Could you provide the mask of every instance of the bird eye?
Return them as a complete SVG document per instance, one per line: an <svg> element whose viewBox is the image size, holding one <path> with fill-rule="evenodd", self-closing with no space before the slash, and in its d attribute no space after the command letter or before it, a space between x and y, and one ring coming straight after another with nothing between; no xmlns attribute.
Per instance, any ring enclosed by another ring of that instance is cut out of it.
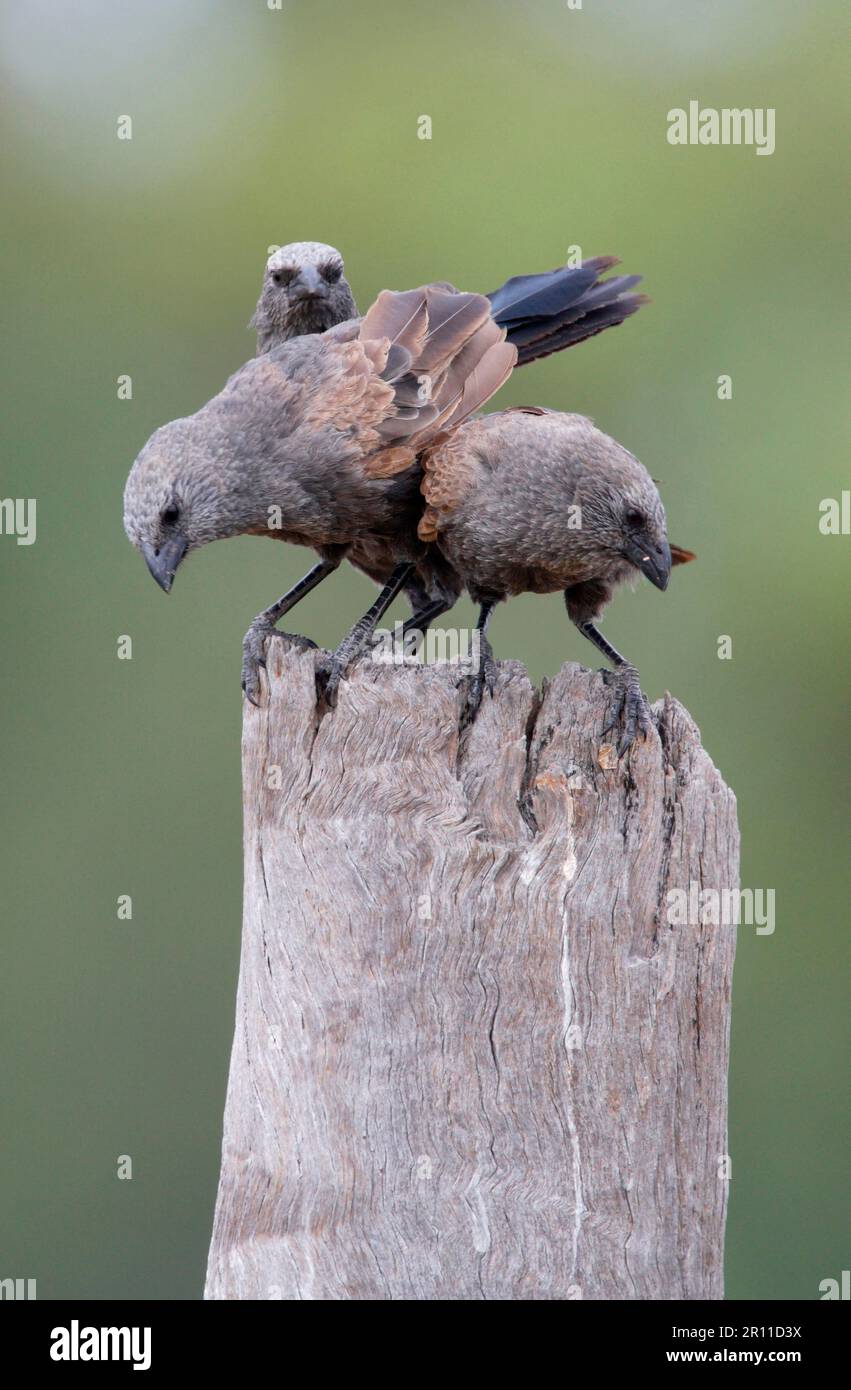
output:
<svg viewBox="0 0 851 1390"><path fill-rule="evenodd" d="M288 285L293 279L295 272L292 268L283 268L272 272L272 279L275 285L281 287Z"/></svg>
<svg viewBox="0 0 851 1390"><path fill-rule="evenodd" d="M326 282L330 284L338 282L341 276L342 270L342 266L338 264L331 264L323 267L321 273Z"/></svg>
<svg viewBox="0 0 851 1390"><path fill-rule="evenodd" d="M643 513L637 510L631 510L626 513L625 520L627 526L631 529L639 529L645 525L646 519Z"/></svg>
<svg viewBox="0 0 851 1390"><path fill-rule="evenodd" d="M170 506L163 511L161 515L161 522L164 527L171 527L175 525L179 518L179 512L178 508L174 506Z"/></svg>

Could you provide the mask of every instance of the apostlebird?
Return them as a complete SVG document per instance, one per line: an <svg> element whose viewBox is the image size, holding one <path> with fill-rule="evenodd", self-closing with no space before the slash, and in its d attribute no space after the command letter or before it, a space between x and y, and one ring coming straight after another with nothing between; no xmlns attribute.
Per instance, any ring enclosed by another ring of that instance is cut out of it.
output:
<svg viewBox="0 0 851 1390"><path fill-rule="evenodd" d="M615 703L605 733L622 719L619 755L627 750L639 729L646 734L651 715L635 668L604 637L595 625L619 584L643 574L662 591L667 587L672 565L694 559L693 553L668 544L664 509L655 484L639 460L582 416L532 408L513 408L465 422L423 452L425 510L419 525L419 538L438 547L481 609L477 627L480 637L479 669L471 686L470 713L475 714L486 686L492 693L496 670L487 630L495 604L522 592L545 593L563 591L570 621L614 664Z"/></svg>
<svg viewBox="0 0 851 1390"><path fill-rule="evenodd" d="M482 406L510 374L517 356L485 297L428 286L403 293L383 292L366 315L322 334L296 337L246 364L230 378L222 391L194 415L162 427L149 440L132 467L125 489L124 522L128 536L142 553L154 578L167 593L183 557L211 541L244 534L271 536L315 548L321 561L299 586L289 605L347 558L385 586L373 610L377 619L419 565L430 588L439 589L441 572L450 568L436 548L432 553L416 534L421 508L419 452L442 430L449 430ZM256 701L263 640L270 630L269 617L286 611L286 602L263 614L245 654L244 683L247 695ZM336 655L328 674L332 692L343 669L360 648L353 637Z"/></svg>
<svg viewBox="0 0 851 1390"><path fill-rule="evenodd" d="M539 359L580 342L624 321L645 302L647 297L630 293L640 276L601 277L619 262L615 256L598 256L577 267L560 267L544 273L513 277L488 296L494 321L504 328L508 341L517 347L517 366ZM340 252L320 242L298 242L281 247L269 257L252 325L257 328L257 355L261 355L302 334L322 332L358 314ZM430 550L402 585L414 612L405 629L424 632L432 621L453 605L462 587L446 561ZM256 664L262 664L265 638L276 633L275 623L331 571L326 560L315 567L274 604L256 617L244 639L243 684L255 690ZM382 570L378 545L370 556L371 566L359 565L380 582L389 580L394 564ZM364 535L359 544L361 559L368 540ZM454 292L454 287L444 283L439 287ZM428 390L429 383L423 380L420 390ZM358 564L357 554L348 557Z"/></svg>
<svg viewBox="0 0 851 1390"><path fill-rule="evenodd" d="M332 246L313 241L293 243L280 248L270 255L266 264L261 292L250 326L257 329L257 355L262 354L292 338L310 333L319 333L357 316L357 308L345 275L342 255Z"/></svg>

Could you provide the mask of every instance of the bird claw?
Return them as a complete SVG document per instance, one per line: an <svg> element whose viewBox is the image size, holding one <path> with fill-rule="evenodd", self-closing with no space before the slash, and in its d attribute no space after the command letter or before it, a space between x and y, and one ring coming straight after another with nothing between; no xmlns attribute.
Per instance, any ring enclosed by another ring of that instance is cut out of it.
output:
<svg viewBox="0 0 851 1390"><path fill-rule="evenodd" d="M350 669L365 655L374 635L374 625L370 614L355 625L337 649L318 664L316 672L317 682L317 692L330 710L336 708L340 684L347 676Z"/></svg>
<svg viewBox="0 0 851 1390"><path fill-rule="evenodd" d="M345 667L333 654L317 665L316 674L317 691L328 708L334 710L337 705L340 684L345 675Z"/></svg>
<svg viewBox="0 0 851 1390"><path fill-rule="evenodd" d="M300 650L316 649L316 644L311 639L299 635L282 632L266 621L254 620L243 638L242 689L245 696L255 707L259 707L260 685L259 671L266 668L265 644L268 637L272 637L284 640Z"/></svg>
<svg viewBox="0 0 851 1390"><path fill-rule="evenodd" d="M619 760L629 750L639 731L645 739L653 726L651 711L646 698L640 688L638 673L633 667L624 667L614 673L606 673L607 683L616 686L616 692L609 721L601 732L603 737L622 722L623 730L617 751Z"/></svg>
<svg viewBox="0 0 851 1390"><path fill-rule="evenodd" d="M491 654L483 651L480 655L479 670L471 677L466 696L465 721L466 725L472 723L478 713L486 690L493 697L496 689L498 678L498 664Z"/></svg>

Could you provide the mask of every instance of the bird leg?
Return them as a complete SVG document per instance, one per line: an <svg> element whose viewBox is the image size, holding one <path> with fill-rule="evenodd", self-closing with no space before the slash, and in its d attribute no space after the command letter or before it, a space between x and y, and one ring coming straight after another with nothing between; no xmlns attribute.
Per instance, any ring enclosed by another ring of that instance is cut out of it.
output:
<svg viewBox="0 0 851 1390"><path fill-rule="evenodd" d="M481 705L485 689L493 696L497 684L498 668L488 636L487 631L496 604L496 600L482 602L475 631L478 635L478 666L470 682L467 693L464 723L469 724L474 720Z"/></svg>
<svg viewBox="0 0 851 1390"><path fill-rule="evenodd" d="M419 610L415 610L410 618L403 624L402 633L403 641L409 632L416 631L425 634L433 621L451 608L452 603L443 599L437 599L432 601Z"/></svg>
<svg viewBox="0 0 851 1390"><path fill-rule="evenodd" d="M615 668L614 673L603 672L608 682L615 686L616 693L610 720L602 731L603 737L623 718L623 731L618 750L618 758L622 757L632 744L639 729L645 738L653 724L649 705L640 687L640 681L637 669L620 654L591 622L586 620L578 622L577 626L584 636L596 646L612 663Z"/></svg>
<svg viewBox="0 0 851 1390"><path fill-rule="evenodd" d="M433 621L452 607L452 602L445 599L435 599L424 603L420 609L412 604L414 610L411 617L406 620L402 625L401 633L395 639L403 649L407 638L410 633L425 634Z"/></svg>
<svg viewBox="0 0 851 1390"><path fill-rule="evenodd" d="M326 704L333 709L336 705L339 685L351 665L369 644L377 624L401 589L414 567L409 561L396 566L378 597L366 613L352 628L329 659L321 664L317 671L317 684Z"/></svg>
<svg viewBox="0 0 851 1390"><path fill-rule="evenodd" d="M247 699L257 707L259 703L259 668L267 666L264 651L266 639L272 636L284 639L303 649L315 648L316 644L308 638L279 631L274 627L279 619L339 566L339 560L323 560L318 563L275 603L255 617L248 629L243 640L242 689Z"/></svg>

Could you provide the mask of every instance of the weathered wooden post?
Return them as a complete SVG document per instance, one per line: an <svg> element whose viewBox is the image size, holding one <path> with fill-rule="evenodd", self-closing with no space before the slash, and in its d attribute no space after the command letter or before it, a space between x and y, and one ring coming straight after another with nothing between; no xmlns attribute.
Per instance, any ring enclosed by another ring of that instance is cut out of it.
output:
<svg viewBox="0 0 851 1390"><path fill-rule="evenodd" d="M245 839L244 923L236 1026L225 1114L222 1168L206 1287L210 1299L720 1299L726 1195L726 1089L734 926L670 925L666 905L671 888L733 889L739 880L735 799L708 758L689 715L669 696L659 707L659 730L620 763L599 738L609 700L602 677L568 664L538 697L518 664L504 663L496 695L459 739L458 668L361 665L341 691L337 711L316 721L313 657L272 643L263 708L246 707L243 748Z"/></svg>

